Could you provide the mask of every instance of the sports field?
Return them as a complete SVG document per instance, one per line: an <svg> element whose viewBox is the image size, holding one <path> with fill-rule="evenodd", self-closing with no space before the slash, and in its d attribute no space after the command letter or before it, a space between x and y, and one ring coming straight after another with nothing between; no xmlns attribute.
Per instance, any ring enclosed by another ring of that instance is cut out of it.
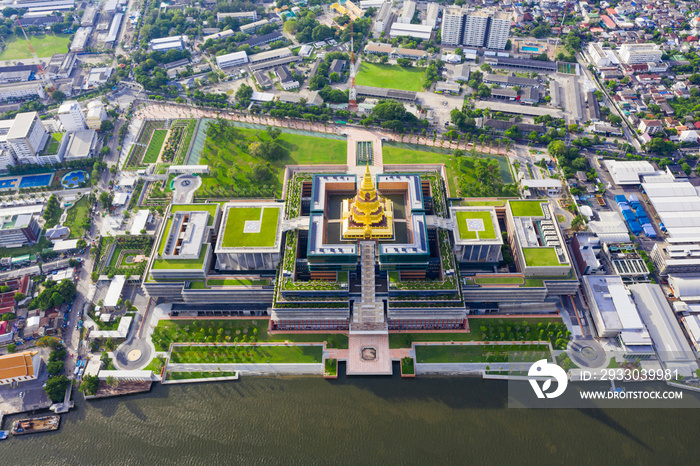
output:
<svg viewBox="0 0 700 466"><path fill-rule="evenodd" d="M50 57L57 53L67 53L69 50L70 36L63 34L56 35L52 34L46 35L30 35L30 41L39 58ZM0 60L15 60L31 58L33 57L29 46L24 38L19 38L15 36L6 39L0 55Z"/></svg>
<svg viewBox="0 0 700 466"><path fill-rule="evenodd" d="M357 85L413 91L418 92L422 90L423 77L425 73L425 68L404 68L397 65L385 65L362 62L355 81Z"/></svg>

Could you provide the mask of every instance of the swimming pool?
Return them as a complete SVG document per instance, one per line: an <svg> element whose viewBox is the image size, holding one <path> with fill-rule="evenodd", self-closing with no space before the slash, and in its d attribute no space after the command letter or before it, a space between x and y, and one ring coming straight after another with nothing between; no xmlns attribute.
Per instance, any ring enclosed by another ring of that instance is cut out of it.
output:
<svg viewBox="0 0 700 466"><path fill-rule="evenodd" d="M75 170L65 174L61 180L61 185L65 188L74 188L79 186L83 183L89 179L89 173L83 170Z"/></svg>
<svg viewBox="0 0 700 466"><path fill-rule="evenodd" d="M539 47L527 46L523 46L520 48L524 51L534 52L538 52L539 51Z"/></svg>
<svg viewBox="0 0 700 466"><path fill-rule="evenodd" d="M19 188L28 188L35 187L48 186L51 182L53 174L43 174L39 175L31 175L23 176L19 184Z"/></svg>
<svg viewBox="0 0 700 466"><path fill-rule="evenodd" d="M12 178L10 179L6 179L0 180L0 189L2 189L13 188L16 183L18 179L19 178Z"/></svg>

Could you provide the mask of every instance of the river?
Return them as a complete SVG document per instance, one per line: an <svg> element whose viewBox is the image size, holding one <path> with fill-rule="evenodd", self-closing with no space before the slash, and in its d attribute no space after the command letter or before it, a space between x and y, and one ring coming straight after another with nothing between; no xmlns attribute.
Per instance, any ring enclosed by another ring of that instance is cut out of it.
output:
<svg viewBox="0 0 700 466"><path fill-rule="evenodd" d="M0 463L4 465L49 464L53 465L220 464L468 464L629 464L680 464L698 461L698 409L578 410L507 409L507 383L470 378L418 378L412 381L397 377L341 378L334 382L314 377L277 378L243 377L237 382L155 386L150 393L85 403L76 391L77 409L63 416L59 432L12 438L0 444Z"/></svg>

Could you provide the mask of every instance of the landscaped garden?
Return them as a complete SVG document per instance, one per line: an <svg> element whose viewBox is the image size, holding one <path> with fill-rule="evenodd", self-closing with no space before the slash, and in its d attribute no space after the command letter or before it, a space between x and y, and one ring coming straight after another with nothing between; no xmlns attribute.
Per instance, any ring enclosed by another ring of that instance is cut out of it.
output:
<svg viewBox="0 0 700 466"><path fill-rule="evenodd" d="M135 257L144 255L146 259L150 254L152 248L153 240L152 236L124 236L114 237L108 236L101 239L97 249L97 259L95 269L96 274L139 276L143 273L147 264L147 260L136 262Z"/></svg>
<svg viewBox="0 0 700 466"><path fill-rule="evenodd" d="M45 150L44 151L43 155L55 155L57 154L62 140L65 133L52 133Z"/></svg>
<svg viewBox="0 0 700 466"><path fill-rule="evenodd" d="M496 239L494 224L490 211L458 211L456 214L456 220L458 224L459 234L462 239L470 240L481 239Z"/></svg>
<svg viewBox="0 0 700 466"><path fill-rule="evenodd" d="M67 34L41 34L30 36L29 40L38 57L42 58L51 57L55 54L60 53L68 53L71 36ZM29 59L33 57L33 53L24 37L13 36L4 38L4 46L0 56L0 61L5 60L14 60Z"/></svg>
<svg viewBox="0 0 700 466"><path fill-rule="evenodd" d="M164 143L168 130L159 129L154 131L151 139L146 150L142 163L146 164L155 163L157 160Z"/></svg>
<svg viewBox="0 0 700 466"><path fill-rule="evenodd" d="M307 363L322 363L323 347L319 345L313 346L288 346L284 345L266 346L240 344L242 345L210 346L174 346L170 358L171 363L268 363L272 364Z"/></svg>
<svg viewBox="0 0 700 466"><path fill-rule="evenodd" d="M475 157L468 155L457 157L450 151L444 149L389 142L383 144L383 164L418 164L441 163L445 164L449 189L451 196L464 195L489 197L502 195L511 196L508 192L498 192L498 186L513 184L513 180L506 157L480 154ZM487 167L481 166L490 162L495 161L495 165Z"/></svg>
<svg viewBox="0 0 700 466"><path fill-rule="evenodd" d="M337 359L330 359L330 358L325 360L324 367L324 376L329 377L337 376L337 366L338 362Z"/></svg>
<svg viewBox="0 0 700 466"><path fill-rule="evenodd" d="M401 373L405 375L410 375L415 374L414 362L413 358L409 357L405 357L401 359Z"/></svg>
<svg viewBox="0 0 700 466"><path fill-rule="evenodd" d="M202 176L202 187L196 192L199 197L273 197L281 195L285 165L332 164L346 165L346 140L328 137L319 137L288 133L279 133L229 126L219 132L219 124L212 121L208 123L207 136L201 154L199 163L209 165L211 173Z"/></svg>
<svg viewBox="0 0 700 466"><path fill-rule="evenodd" d="M363 61L357 74L355 81L357 85L420 92L423 88L423 80L426 69L417 67L402 67L394 65L374 64Z"/></svg>
<svg viewBox="0 0 700 466"><path fill-rule="evenodd" d="M70 238L81 238L84 236L86 228L89 228L90 222L90 204L88 196L84 196L74 203L66 212L66 218L63 226L70 228Z"/></svg>
<svg viewBox="0 0 700 466"><path fill-rule="evenodd" d="M282 342L286 341L295 342L327 342L328 347L348 349L348 335L338 334L271 334L267 332L269 320L263 319L223 319L219 320L160 320L152 335L152 340L157 351L167 351L171 343L187 343L191 342L204 343Z"/></svg>
<svg viewBox="0 0 700 466"><path fill-rule="evenodd" d="M146 147L150 147L149 143L156 130L168 131L164 129L166 124L166 120L146 120L143 124L138 134L137 140L132 145L127 158L126 167L136 167L143 166L146 162L142 160L146 151ZM156 157L153 161L157 160L157 153Z"/></svg>
<svg viewBox="0 0 700 466"><path fill-rule="evenodd" d="M226 371L204 372L172 372L168 371L166 376L166 380L184 380L199 379L214 378L235 377L237 372Z"/></svg>
<svg viewBox="0 0 700 466"><path fill-rule="evenodd" d="M549 341L555 343L554 348L565 349L571 334L558 316L553 318L519 319L503 319L475 318L469 320L470 332L438 333L416 333L412 332L390 333L389 338L391 348L410 348L413 342L454 341ZM557 345L558 338L562 340Z"/></svg>
<svg viewBox="0 0 700 466"><path fill-rule="evenodd" d="M455 345L448 344L444 345L415 345L416 363L463 363L504 362L533 362L543 359L551 359L551 354L548 346L543 344L531 345L489 345L467 344Z"/></svg>

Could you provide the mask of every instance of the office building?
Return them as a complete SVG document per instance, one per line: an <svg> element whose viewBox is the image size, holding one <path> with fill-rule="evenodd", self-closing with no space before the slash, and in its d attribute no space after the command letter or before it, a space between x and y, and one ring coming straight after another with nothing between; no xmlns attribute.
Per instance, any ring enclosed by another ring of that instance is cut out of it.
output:
<svg viewBox="0 0 700 466"><path fill-rule="evenodd" d="M57 115L65 132L70 132L84 130L86 129L86 122L81 107L77 101L66 101L60 106Z"/></svg>
<svg viewBox="0 0 700 466"><path fill-rule="evenodd" d="M85 120L88 129L99 130L101 125L102 121L106 120L108 116L101 102L96 100L97 101L92 101L87 104L87 112Z"/></svg>
<svg viewBox="0 0 700 466"><path fill-rule="evenodd" d="M241 52L236 52L219 56L216 57L216 63L219 68L228 68L242 65L248 63L248 57L245 51L239 51Z"/></svg>
<svg viewBox="0 0 700 466"><path fill-rule="evenodd" d="M157 51L166 52L173 49L178 50L185 50L187 46L188 37L184 35L168 37L163 38L154 39L149 42L149 46L153 51Z"/></svg>
<svg viewBox="0 0 700 466"><path fill-rule="evenodd" d="M36 205L12 207L0 208L0 247L9 248L21 247L25 245L33 245L38 240L41 229L38 224L37 219L43 208L41 204Z"/></svg>

